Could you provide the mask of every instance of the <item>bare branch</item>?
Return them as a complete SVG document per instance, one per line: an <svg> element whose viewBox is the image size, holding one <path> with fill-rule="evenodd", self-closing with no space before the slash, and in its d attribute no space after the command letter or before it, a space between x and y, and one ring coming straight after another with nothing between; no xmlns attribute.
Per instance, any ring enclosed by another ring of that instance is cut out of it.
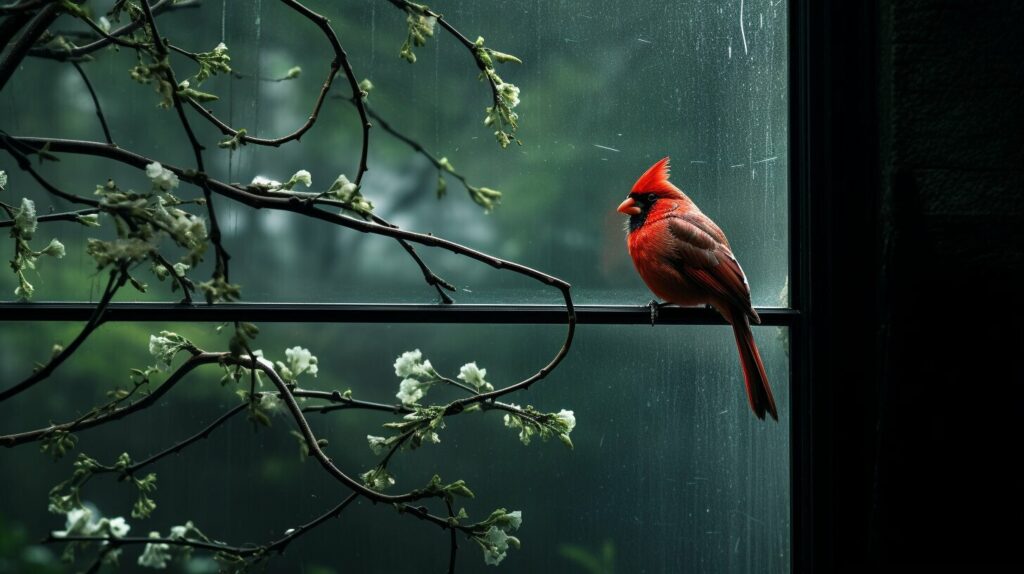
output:
<svg viewBox="0 0 1024 574"><path fill-rule="evenodd" d="M103 295L97 305L93 315L82 330L71 343L62 349L45 364L32 373L29 377L14 385L0 392L0 402L4 402L12 397L25 391L41 381L47 378L74 353L89 336L94 331L102 324L104 314L112 298L120 288L127 281L128 275L123 265L119 268L111 271L109 279Z"/></svg>
<svg viewBox="0 0 1024 574"><path fill-rule="evenodd" d="M27 55L32 46L58 17L62 13L59 3L53 2L45 5L25 25L24 30L7 55L0 63L0 91L2 91L12 75Z"/></svg>
<svg viewBox="0 0 1024 574"><path fill-rule="evenodd" d="M95 110L103 131L106 143L113 145L114 143L110 133L108 125L101 106L96 93L86 73L78 62L71 62L81 77L87 89L94 104Z"/></svg>

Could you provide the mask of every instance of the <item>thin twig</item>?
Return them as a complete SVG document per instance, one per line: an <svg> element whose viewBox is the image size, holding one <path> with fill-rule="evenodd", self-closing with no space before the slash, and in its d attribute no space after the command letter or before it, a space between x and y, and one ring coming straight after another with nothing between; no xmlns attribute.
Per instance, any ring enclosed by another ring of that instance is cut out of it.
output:
<svg viewBox="0 0 1024 574"><path fill-rule="evenodd" d="M194 108L196 112L219 130L223 134L242 143L248 143L277 147L294 140L298 140L314 126L339 70L349 61L327 18L292 0L282 0L282 2L316 25L330 41L334 54L327 76L313 104L312 110L305 122L294 131L281 137L271 138L264 138L242 133L223 122L209 109L193 98L186 98L185 101ZM364 150L361 157L366 158L367 140L364 136Z"/></svg>
<svg viewBox="0 0 1024 574"><path fill-rule="evenodd" d="M27 23L21 35L16 41L6 57L0 61L0 92L5 87L10 78L27 55L33 44L44 34L47 29L58 17L61 13L61 7L59 3L55 2L46 5Z"/></svg>
<svg viewBox="0 0 1024 574"><path fill-rule="evenodd" d="M0 55L4 51L9 43L17 33L32 17L32 13L26 11L8 15L0 24Z"/></svg>
<svg viewBox="0 0 1024 574"><path fill-rule="evenodd" d="M90 54L114 43L122 36L132 33L145 25L144 21L134 20L125 25L101 36L90 44L74 47L69 50L63 49L53 49L42 47L32 48L29 52L30 56L61 61L68 60L76 60L84 58ZM160 0L152 5L152 12L157 15L167 11L190 8L197 8L201 5L198 0Z"/></svg>
<svg viewBox="0 0 1024 574"><path fill-rule="evenodd" d="M147 408L153 404L180 382L190 372L199 366L221 362L229 353L197 353L186 361L175 371L157 388L137 401L123 407L108 411L98 415L65 423L53 424L43 428L0 436L0 446L13 447L23 444L38 441L55 432L71 432L84 430L126 417L130 414Z"/></svg>
<svg viewBox="0 0 1024 574"><path fill-rule="evenodd" d="M476 44L458 30L439 13L429 9L424 5L415 4L407 0L386 0L391 4L407 13L413 12L434 18L438 24L469 51L473 58L476 65L481 72L485 71L487 65L478 57ZM499 103L500 98L497 86L491 78L485 74L491 89L493 102L496 107Z"/></svg>
<svg viewBox="0 0 1024 574"><path fill-rule="evenodd" d="M49 193L74 203L99 208L100 202L94 199L80 196L63 191L52 184L34 169L31 161L27 157L25 149L28 149L30 153L41 154L42 148L33 148L25 145L16 138L10 136L0 129L0 146L13 156L20 169L28 173Z"/></svg>
<svg viewBox="0 0 1024 574"><path fill-rule="evenodd" d="M338 410L357 409L382 411L394 414L407 414L415 411L402 404L388 404L365 401L350 398L337 391L331 392L296 389L291 393L297 397L321 399L331 401L337 404L302 408L303 412L315 412L324 414Z"/></svg>
<svg viewBox="0 0 1024 574"><path fill-rule="evenodd" d="M208 541L181 537L169 538L145 537L109 537L72 535L66 536L58 536L52 533L41 542L48 544L74 542L103 542L107 544L104 548L107 553L122 546L152 544L166 544L225 553L242 558L267 555L272 552L280 554L284 552L287 546L298 538L340 514L359 496L353 492L339 504L308 522L295 528L282 537L278 539L259 546L243 547Z"/></svg>
<svg viewBox="0 0 1024 574"><path fill-rule="evenodd" d="M265 546L265 552L272 552L283 553L287 546L296 539L312 530L328 520L337 516L350 504L358 497L358 493L352 493L336 506L328 511L307 523L297 527L280 539Z"/></svg>
<svg viewBox="0 0 1024 574"><path fill-rule="evenodd" d="M134 464L128 467L122 471L124 476L132 476L144 468L172 454L178 453L195 442L205 439L215 430L240 412L247 408L247 404L243 403L234 407L216 419L197 433L183 440L160 452Z"/></svg>
<svg viewBox="0 0 1024 574"><path fill-rule="evenodd" d="M456 566L456 561L458 546L456 534L458 533L453 527L450 531L450 556L449 561L448 574L455 574ZM448 514L449 520L453 520L455 516L451 501L446 498L445 503Z"/></svg>
<svg viewBox="0 0 1024 574"><path fill-rule="evenodd" d="M182 303L186 304L190 304L193 302L191 292L194 289L183 275L179 274L172 264L161 254L154 249L149 255L154 259L156 263L164 267L168 273L181 289L183 293L183 299Z"/></svg>
<svg viewBox="0 0 1024 574"><path fill-rule="evenodd" d="M94 560L84 574L95 574L99 572L107 555L114 551L115 547L107 545L101 548L101 549Z"/></svg>
<svg viewBox="0 0 1024 574"><path fill-rule="evenodd" d="M102 297L98 303L92 316L82 330L70 344L53 357L44 365L36 370L28 377L15 385L0 392L0 402L4 402L10 398L27 390L48 377L84 343L91 333L102 324L104 314L110 302L116 293L127 280L128 274L123 265L117 269L111 271L107 286Z"/></svg>
<svg viewBox="0 0 1024 574"><path fill-rule="evenodd" d="M93 86L81 65L77 61L72 63L74 67L78 72L87 88L94 105L96 113L101 125L104 134L105 140L108 144L114 144L106 119L96 93Z"/></svg>
<svg viewBox="0 0 1024 574"><path fill-rule="evenodd" d="M165 544L173 546L189 547L217 552L223 552L238 556L250 556L259 552L261 547L252 548L238 547L200 540L184 538L136 537L124 537L120 538L100 536L83 536L77 535L57 536L52 533L41 542L47 544L74 542L105 542L114 548L125 546L151 544Z"/></svg>
<svg viewBox="0 0 1024 574"><path fill-rule="evenodd" d="M80 217L93 214L100 213L102 209L96 208L88 208L88 209L66 212L41 215L36 218L37 223L41 223L57 221L63 221L78 222ZM4 228L13 226L15 222L13 219L0 221L0 228Z"/></svg>
<svg viewBox="0 0 1024 574"><path fill-rule="evenodd" d="M224 248L222 242L222 236L206 174L202 151L203 147L198 140L187 117L180 97L176 89L171 89L171 97L175 110L192 148L196 164L196 180L203 191L210 223L210 232L209 237L214 246L215 252L215 265L214 276L223 278L224 282L229 282L229 264L230 256ZM153 11L145 0L140 4L152 34L153 44L158 60L166 58L168 54L167 48L160 34ZM173 69L169 65L162 68L168 82L173 86L178 86Z"/></svg>

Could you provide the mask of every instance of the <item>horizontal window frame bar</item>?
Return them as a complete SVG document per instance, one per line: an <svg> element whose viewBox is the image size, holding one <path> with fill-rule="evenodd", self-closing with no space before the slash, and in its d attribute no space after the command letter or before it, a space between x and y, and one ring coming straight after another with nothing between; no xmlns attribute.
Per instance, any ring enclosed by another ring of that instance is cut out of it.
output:
<svg viewBox="0 0 1024 574"><path fill-rule="evenodd" d="M221 322L240 321L282 323L344 323L531 324L566 324L566 307L559 305L472 304L392 304L310 303L220 303L215 305L162 303L112 303L105 313L104 322ZM95 310L95 304L80 302L35 302L31 303L0 303L0 322L20 322L87 321ZM575 305L578 324L631 325L650 325L650 307L642 305ZM666 307L659 310L656 323L663 325L721 325L726 323L714 309L699 307ZM763 326L793 326L800 320L800 310L784 308L757 308Z"/></svg>

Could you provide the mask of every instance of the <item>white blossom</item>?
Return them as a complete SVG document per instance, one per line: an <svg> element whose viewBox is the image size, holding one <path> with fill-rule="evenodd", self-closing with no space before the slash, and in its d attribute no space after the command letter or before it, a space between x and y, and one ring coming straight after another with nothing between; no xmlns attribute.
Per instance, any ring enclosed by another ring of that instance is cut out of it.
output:
<svg viewBox="0 0 1024 574"><path fill-rule="evenodd" d="M522 511L515 511L508 513L504 516L509 519L509 525L512 530L517 530L521 526L522 520Z"/></svg>
<svg viewBox="0 0 1024 574"><path fill-rule="evenodd" d="M166 371L175 355L189 345L188 341L184 337L168 331L161 331L159 335L151 335L149 343L149 352L159 361L158 368Z"/></svg>
<svg viewBox="0 0 1024 574"><path fill-rule="evenodd" d="M111 29L111 24L109 20L105 17L101 16L97 22L101 30L107 33L109 33Z"/></svg>
<svg viewBox="0 0 1024 574"><path fill-rule="evenodd" d="M146 165L146 174L152 181L154 186L164 191L168 191L178 186L179 182L178 176L171 171L165 168L158 162L154 162Z"/></svg>
<svg viewBox="0 0 1024 574"><path fill-rule="evenodd" d="M87 536L92 534L95 530L95 523L91 523L92 512L89 508L83 507L78 507L71 510L66 513L65 531L53 531L54 537L64 537L72 535L78 535Z"/></svg>
<svg viewBox="0 0 1024 574"><path fill-rule="evenodd" d="M41 251L42 254L48 255L59 259L64 257L66 253L65 246L61 242L54 238L50 242L48 246Z"/></svg>
<svg viewBox="0 0 1024 574"><path fill-rule="evenodd" d="M491 526L487 532L483 537L478 539L481 543L484 553L484 559L486 564L496 566L500 564L506 556L508 548L510 543L517 546L519 542L517 538L510 536L503 530L495 526Z"/></svg>
<svg viewBox="0 0 1024 574"><path fill-rule="evenodd" d="M395 480L386 469L376 467L360 475L361 478L366 485L376 491L381 491L395 484Z"/></svg>
<svg viewBox="0 0 1024 574"><path fill-rule="evenodd" d="M406 352L396 359L394 366L396 375L403 378L414 377L425 379L436 378L436 373L429 360L423 360L421 351L417 349L415 350Z"/></svg>
<svg viewBox="0 0 1024 574"><path fill-rule="evenodd" d="M520 102L519 97L520 93L520 89L512 83L499 83L496 88L504 103L510 108L516 107Z"/></svg>
<svg viewBox="0 0 1024 574"><path fill-rule="evenodd" d="M138 557L138 563L140 566L158 569L163 569L167 567L167 563L171 560L170 547L167 543L147 543L142 554ZM159 532L150 532L149 538L160 538Z"/></svg>
<svg viewBox="0 0 1024 574"><path fill-rule="evenodd" d="M327 194L332 197L346 201L351 198L352 194L357 190L358 186L354 183L349 181L346 175L341 174L329 188Z"/></svg>
<svg viewBox="0 0 1024 574"><path fill-rule="evenodd" d="M116 538L121 538L127 535L130 529L130 526L123 517L117 517L112 519L102 519L100 522L100 528L106 521L106 527L110 535Z"/></svg>
<svg viewBox="0 0 1024 574"><path fill-rule="evenodd" d="M369 447L374 454L377 455L383 454L386 448L386 438L384 437L369 435L366 436L369 446Z"/></svg>
<svg viewBox="0 0 1024 574"><path fill-rule="evenodd" d="M304 373L308 373L316 378L318 371L318 359L307 349L297 346L284 350L289 363L289 370L291 371L293 378Z"/></svg>
<svg viewBox="0 0 1024 574"><path fill-rule="evenodd" d="M407 377L411 375L414 369L422 360L422 355L421 350L417 349L413 351L407 351L397 358L394 365L396 376L403 377Z"/></svg>
<svg viewBox="0 0 1024 574"><path fill-rule="evenodd" d="M276 190L281 188L283 184L281 182L262 176L257 175L252 180L249 187L254 187L262 190L271 191Z"/></svg>
<svg viewBox="0 0 1024 574"><path fill-rule="evenodd" d="M98 522L93 520L93 510L87 507L76 507L66 513L65 531L53 531L53 536L57 537L78 536L107 536L117 538L122 538L129 532L131 527L123 517L107 518L101 518Z"/></svg>
<svg viewBox="0 0 1024 574"><path fill-rule="evenodd" d="M100 227L99 218L99 214L93 213L94 214L81 215L76 218L77 222L88 227Z"/></svg>
<svg viewBox="0 0 1024 574"><path fill-rule="evenodd" d="M280 398L275 393L265 393L260 396L260 408L271 414L275 414L282 413L284 409L284 405Z"/></svg>
<svg viewBox="0 0 1024 574"><path fill-rule="evenodd" d="M482 536L475 537L483 550L485 563L489 565L498 565L506 556L509 545L519 549L520 543L518 538L509 535L508 533L516 530L522 525L522 511L514 511L495 516L489 530Z"/></svg>
<svg viewBox="0 0 1024 574"><path fill-rule="evenodd" d="M561 409L555 416L558 420L562 422L567 428L566 433L571 432L574 428L576 424L576 421L573 410L569 410Z"/></svg>
<svg viewBox="0 0 1024 574"><path fill-rule="evenodd" d="M187 533L195 528L192 521L187 521L184 525L180 525L171 527L169 537L171 539L182 539L186 537Z"/></svg>
<svg viewBox="0 0 1024 574"><path fill-rule="evenodd" d="M273 363L267 359L264 358L263 350L259 349L252 352L253 355L258 363L267 367L271 370L275 368Z"/></svg>
<svg viewBox="0 0 1024 574"><path fill-rule="evenodd" d="M403 404L408 405L417 403L425 394L425 389L426 385L417 379L409 378L401 380L399 392L395 395Z"/></svg>
<svg viewBox="0 0 1024 574"><path fill-rule="evenodd" d="M300 183L304 184L307 188L312 185L312 181L310 172L306 170L300 170L292 176L290 181L294 184Z"/></svg>
<svg viewBox="0 0 1024 574"><path fill-rule="evenodd" d="M35 205L33 201L26 198L22 198L20 206L14 215L14 228L19 231L24 238L31 238L32 234L36 231L38 223Z"/></svg>
<svg viewBox="0 0 1024 574"><path fill-rule="evenodd" d="M461 367L460 372L457 378L463 381L481 391L491 391L494 387L485 380L487 370L479 368L475 362L465 364Z"/></svg>

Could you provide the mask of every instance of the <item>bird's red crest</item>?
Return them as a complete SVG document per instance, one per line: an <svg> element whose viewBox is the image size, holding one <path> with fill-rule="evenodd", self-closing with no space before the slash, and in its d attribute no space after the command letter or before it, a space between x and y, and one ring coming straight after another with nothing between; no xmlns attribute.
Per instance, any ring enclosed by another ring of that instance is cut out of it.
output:
<svg viewBox="0 0 1024 574"><path fill-rule="evenodd" d="M630 193L669 193L678 192L678 189L669 180L670 174L669 157L665 157L652 166L637 180Z"/></svg>

